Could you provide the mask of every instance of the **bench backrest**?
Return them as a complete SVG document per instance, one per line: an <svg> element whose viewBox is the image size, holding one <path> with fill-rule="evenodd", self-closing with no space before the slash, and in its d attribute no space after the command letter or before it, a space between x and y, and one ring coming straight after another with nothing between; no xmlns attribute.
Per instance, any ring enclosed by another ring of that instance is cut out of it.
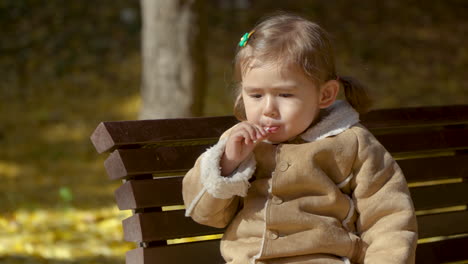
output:
<svg viewBox="0 0 468 264"><path fill-rule="evenodd" d="M216 142L221 133L237 122L232 116L218 117L106 122L99 124L91 138L98 152L111 152L104 165L111 180L121 179L124 183L116 190L115 195L120 210L133 210L134 214L123 222L125 240L136 242L139 247L126 253L127 263L190 263L195 260L199 263L223 263L219 250L219 239L224 230L200 225L185 217L182 205L181 185L184 173L193 166L195 160L208 147ZM361 117L363 124L372 131L383 145L394 155L406 176L417 212L419 231L419 243L417 251L417 263L438 263L468 259L468 105L391 109L373 111Z"/></svg>

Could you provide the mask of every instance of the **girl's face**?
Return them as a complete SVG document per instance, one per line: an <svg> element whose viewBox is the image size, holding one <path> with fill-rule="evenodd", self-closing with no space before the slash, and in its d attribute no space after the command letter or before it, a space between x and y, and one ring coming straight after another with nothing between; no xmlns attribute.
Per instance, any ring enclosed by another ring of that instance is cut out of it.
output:
<svg viewBox="0 0 468 264"><path fill-rule="evenodd" d="M334 94L330 94L329 89L325 87L318 88L309 78L299 70L291 67L282 68L277 65L271 64L262 64L249 67L243 77L242 86L242 95L246 113L247 121L261 126L271 132L267 139L272 142L282 142L291 139L305 131L317 117L320 109L328 107L335 100L337 89Z"/></svg>

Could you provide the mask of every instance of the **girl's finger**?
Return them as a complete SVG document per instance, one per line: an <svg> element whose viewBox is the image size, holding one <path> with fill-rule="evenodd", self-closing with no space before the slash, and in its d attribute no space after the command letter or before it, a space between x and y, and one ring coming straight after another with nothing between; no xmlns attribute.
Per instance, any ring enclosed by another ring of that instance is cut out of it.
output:
<svg viewBox="0 0 468 264"><path fill-rule="evenodd" d="M244 131L241 131L242 136L244 140L243 140L246 145L251 144L249 143L253 141L250 134L247 130L242 130Z"/></svg>
<svg viewBox="0 0 468 264"><path fill-rule="evenodd" d="M252 125L252 129L253 129L255 134L255 138L253 139L258 140L264 137L265 136L264 133L261 128L257 125Z"/></svg>
<svg viewBox="0 0 468 264"><path fill-rule="evenodd" d="M254 125L251 124L246 122L244 126L243 127L247 133L248 133L250 137L248 138L253 141L257 139L257 132Z"/></svg>
<svg viewBox="0 0 468 264"><path fill-rule="evenodd" d="M258 133L260 139L261 138L266 137L268 134L263 127L259 126L260 125L255 125L255 127Z"/></svg>

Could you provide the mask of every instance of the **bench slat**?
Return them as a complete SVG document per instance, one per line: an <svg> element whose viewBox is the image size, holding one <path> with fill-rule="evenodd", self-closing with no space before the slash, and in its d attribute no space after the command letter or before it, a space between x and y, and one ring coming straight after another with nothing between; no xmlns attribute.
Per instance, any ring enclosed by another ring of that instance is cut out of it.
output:
<svg viewBox="0 0 468 264"><path fill-rule="evenodd" d="M115 195L119 209L124 210L143 208L159 207L164 206L179 205L183 204L182 194L181 193L183 176L175 176L173 177L167 177L144 180L131 180L126 182L116 190ZM468 181L465 182L410 188L411 194L417 211L418 210L423 210L453 206L468 204L468 195L465 194L468 189ZM446 167L444 172L449 174L453 172L456 173L464 168L460 164L458 166ZM428 163L425 169L418 172L422 174L430 171L434 168L437 168L437 164Z"/></svg>
<svg viewBox="0 0 468 264"><path fill-rule="evenodd" d="M224 263L219 250L219 246L220 240L208 240L210 241L196 242L183 244L171 245L163 247L143 248L139 248L126 252L126 264L161 263L170 263L177 264L190 263L196 260L200 263ZM445 262L453 262L468 259L468 251L465 249L468 244L468 237L462 237L418 245L416 253L416 264L437 264Z"/></svg>
<svg viewBox="0 0 468 264"><path fill-rule="evenodd" d="M419 238L425 238L439 236L446 236L459 234L468 233L468 211L461 211L457 212L454 212L429 215L418 216L418 224Z"/></svg>
<svg viewBox="0 0 468 264"><path fill-rule="evenodd" d="M370 112L362 116L362 123L370 129L381 129L403 127L432 126L440 126L444 125L468 123L468 105L454 105L452 106L441 106L419 107L398 108L392 109L382 109Z"/></svg>
<svg viewBox="0 0 468 264"><path fill-rule="evenodd" d="M118 147L127 145L144 144L148 144L163 141L186 140L204 138L217 138L227 129L238 121L232 116L223 116L220 117L186 118L172 119L150 120L118 121L106 122L101 122L91 136L91 140L99 153L113 150ZM376 110L362 116L362 123L371 130L376 129L382 129L400 127L433 126L468 123L468 105L460 105L458 106L445 106L390 109Z"/></svg>
<svg viewBox="0 0 468 264"><path fill-rule="evenodd" d="M401 168L408 182L418 182L436 180L455 178L468 178L468 159L468 155L455 155L457 156L434 157L413 159L399 160L397 162Z"/></svg>
<svg viewBox="0 0 468 264"><path fill-rule="evenodd" d="M105 167L110 179L117 179L126 178L137 175L142 175L154 173L179 172L184 172L191 168L200 154L204 152L210 145L200 145L198 146L164 147L154 148L132 149L120 149L116 150L109 156L105 162ZM398 152L420 151L437 150L446 150L452 148L459 148L463 146L468 149L468 129L459 129L440 132L428 132L424 134L395 134L390 136L384 135L376 138L385 140L384 145L389 151ZM460 164L468 164L468 155L460 155L456 157L438 157L398 161L409 181L429 180L431 178L442 178L441 175L448 178L462 177L468 173L468 166L462 166L452 173L448 173L447 169L460 166ZM419 137L423 137L427 139L422 143ZM427 169L430 164L431 170Z"/></svg>
<svg viewBox="0 0 468 264"><path fill-rule="evenodd" d="M465 182L446 184L432 186L428 186L412 188L410 190L413 201L417 210L426 210L436 208L440 208L468 204L468 181Z"/></svg>
<svg viewBox="0 0 468 264"><path fill-rule="evenodd" d="M147 242L177 238L216 234L223 233L225 229L220 229L199 225L189 218L184 216L184 210L177 210L179 211L156 212L140 214L136 214L128 218L123 221L125 240L133 242ZM437 214L418 216L419 238L425 238L439 236L444 236L460 234L468 232L468 211L453 212Z"/></svg>
<svg viewBox="0 0 468 264"><path fill-rule="evenodd" d="M182 192L181 194L183 176L176 176L172 177L167 177L155 179L141 180L134 180L128 181L121 185L115 192L115 196L117 204L120 210L125 210L141 208L161 207L162 206L179 205L183 204Z"/></svg>
<svg viewBox="0 0 468 264"><path fill-rule="evenodd" d="M224 233L224 229L219 229L198 224L188 217L185 217L185 210L178 210L176 211L158 212L142 213L138 213L128 218L123 221L124 237L126 241L133 242L147 242L170 239L216 234Z"/></svg>
<svg viewBox="0 0 468 264"><path fill-rule="evenodd" d="M175 172L186 171L193 167L195 161L210 145L200 145L198 146L167 147L136 149L118 149L111 153L104 163L107 173L110 179L114 180L129 177L127 176L149 174L157 172Z"/></svg>
<svg viewBox="0 0 468 264"><path fill-rule="evenodd" d="M100 123L90 138L99 154L107 151L111 151L120 146L153 143L163 141L174 141L205 138L217 138L226 130L238 122L233 116L222 116L218 117L187 118L171 119L149 120L116 121Z"/></svg>
<svg viewBox="0 0 468 264"><path fill-rule="evenodd" d="M138 248L126 253L126 264L142 264L146 263L159 264L165 264L169 263L174 264L199 263L218 264L225 263L221 256L219 246L221 240L210 240L208 241L188 243L184 244L171 245L164 247Z"/></svg>
<svg viewBox="0 0 468 264"><path fill-rule="evenodd" d="M462 128L456 129L433 130L419 131L397 132L390 134L376 135L376 137L388 151L394 154L397 153L404 153L424 151L442 151L449 150L468 149L468 127L462 127Z"/></svg>
<svg viewBox="0 0 468 264"><path fill-rule="evenodd" d="M461 238L456 238L440 241L430 243L426 243L418 245L416 253L416 264L436 264L448 262L452 262L464 260L468 260L468 237L463 237Z"/></svg>

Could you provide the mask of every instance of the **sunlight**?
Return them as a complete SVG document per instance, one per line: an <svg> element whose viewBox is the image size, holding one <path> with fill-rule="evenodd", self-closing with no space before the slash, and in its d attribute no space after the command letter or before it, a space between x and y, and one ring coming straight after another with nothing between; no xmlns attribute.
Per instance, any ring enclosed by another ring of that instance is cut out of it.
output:
<svg viewBox="0 0 468 264"><path fill-rule="evenodd" d="M89 210L84 210L72 208L64 209L44 209L29 211L20 209L9 215L0 216L0 256L15 255L22 255L37 256L50 259L74 259L80 257L88 257L98 255L112 257L121 257L125 252L134 248L134 243L123 242L122 220L131 215L131 212L123 212L113 207L100 208Z"/></svg>
<svg viewBox="0 0 468 264"><path fill-rule="evenodd" d="M17 178L21 171L20 166L14 163L4 161L0 161L0 178L7 179L12 179Z"/></svg>
<svg viewBox="0 0 468 264"><path fill-rule="evenodd" d="M73 124L67 123L55 123L57 124L52 124L44 128L40 131L42 139L47 142L73 141L79 141L89 137L89 129L85 125L81 125L78 123Z"/></svg>
<svg viewBox="0 0 468 264"><path fill-rule="evenodd" d="M126 100L121 103L117 104L115 104L115 112L126 120L132 120L137 119L140 108L141 102L141 94L137 93L125 99Z"/></svg>
<svg viewBox="0 0 468 264"><path fill-rule="evenodd" d="M167 244L169 245L185 243L190 242L194 242L210 240L221 239L223 236L223 234L216 234L212 235L200 236L194 237L190 237L177 239L173 239L167 240Z"/></svg>

